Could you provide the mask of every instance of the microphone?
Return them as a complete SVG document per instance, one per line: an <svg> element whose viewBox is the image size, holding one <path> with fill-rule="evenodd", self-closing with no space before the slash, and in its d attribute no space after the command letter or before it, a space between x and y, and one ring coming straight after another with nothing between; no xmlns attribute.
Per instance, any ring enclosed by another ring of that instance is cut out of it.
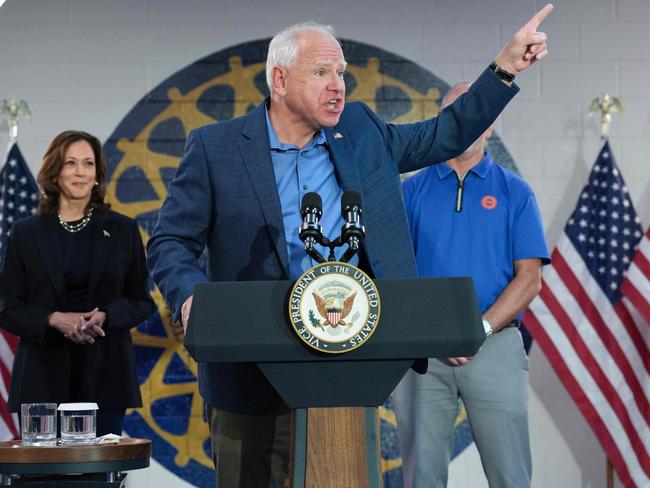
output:
<svg viewBox="0 0 650 488"><path fill-rule="evenodd" d="M301 215L303 219L303 223L299 228L299 237L304 243L307 254L318 262L321 263L325 261L321 254L314 247L316 243L322 243L323 239L322 228L319 222L322 214L322 199L316 192L309 192L303 196L301 206Z"/></svg>
<svg viewBox="0 0 650 488"><path fill-rule="evenodd" d="M345 191L341 198L341 212L345 222L342 228L341 235L341 243L347 242L349 247L342 256L341 261L346 262L350 260L359 249L361 242L365 236L365 229L361 222L362 210L361 201L361 197L359 193L354 191Z"/></svg>

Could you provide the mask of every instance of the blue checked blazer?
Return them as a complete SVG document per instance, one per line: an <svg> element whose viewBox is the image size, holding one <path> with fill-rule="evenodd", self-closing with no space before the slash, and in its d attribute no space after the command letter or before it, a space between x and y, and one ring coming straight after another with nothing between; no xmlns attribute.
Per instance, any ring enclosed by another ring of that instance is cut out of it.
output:
<svg viewBox="0 0 650 488"><path fill-rule="evenodd" d="M192 130L188 137L184 154L159 214L159 221L147 244L149 268L175 319L179 319L181 307L199 281L288 280L288 258L280 201L271 160L264 108L261 104L244 117ZM486 130L518 90L516 86L508 87L487 69L465 94L435 118L419 123L395 125L384 122L363 103L348 103L336 127L325 129L330 155L343 191L354 190L362 195L366 233L364 248L370 272L377 278L415 277L417 272L401 191L400 174L457 156ZM251 413L264 409L275 392L254 364L199 363L199 386L201 394L210 405L224 410ZM201 269L198 260L206 245L208 253L207 276Z"/></svg>

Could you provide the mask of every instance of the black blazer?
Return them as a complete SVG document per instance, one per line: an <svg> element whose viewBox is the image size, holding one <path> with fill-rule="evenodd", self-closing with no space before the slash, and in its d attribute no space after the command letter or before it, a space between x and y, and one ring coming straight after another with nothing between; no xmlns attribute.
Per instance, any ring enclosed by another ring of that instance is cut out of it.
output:
<svg viewBox="0 0 650 488"><path fill-rule="evenodd" d="M142 403L136 373L136 365L130 330L151 315L155 308L147 288L147 272L143 247L137 222L116 212L96 212L91 219L91 249L88 303L105 311L108 317L104 325L106 337L97 337L94 344L75 345L47 323L48 316L55 311L64 311L65 298L64 269L59 224L56 214L28 218L15 224L0 276L0 325L20 338L14 361L9 399L9 409L17 412L22 402L70 402L71 374L79 375L85 398L74 400L98 402L100 408L140 407ZM83 367L71 372L73 349Z"/></svg>

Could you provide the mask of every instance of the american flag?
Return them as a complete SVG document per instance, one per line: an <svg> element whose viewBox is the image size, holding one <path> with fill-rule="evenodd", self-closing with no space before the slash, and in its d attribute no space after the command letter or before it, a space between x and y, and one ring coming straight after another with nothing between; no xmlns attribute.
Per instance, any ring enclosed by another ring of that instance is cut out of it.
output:
<svg viewBox="0 0 650 488"><path fill-rule="evenodd" d="M532 303L525 317L526 323L537 342L595 433L625 487L650 487L650 404L650 359L648 333L639 329L623 303L620 286L643 232L624 183L607 141L601 150L576 206L552 255L552 264L544 269L542 291Z"/></svg>
<svg viewBox="0 0 650 488"><path fill-rule="evenodd" d="M5 165L0 172L0 268L2 267L5 251L10 238L13 223L30 216L35 213L38 200L38 187L16 143L10 148ZM18 424L16 416L9 413L7 408L8 392L15 349L18 341L16 337L0 328L0 441L19 437L18 432Z"/></svg>
<svg viewBox="0 0 650 488"><path fill-rule="evenodd" d="M649 334L650 336L650 227L639 244L631 264L626 273L623 282L621 286L624 302L630 312L641 330L642 334L646 336L646 341L650 341Z"/></svg>

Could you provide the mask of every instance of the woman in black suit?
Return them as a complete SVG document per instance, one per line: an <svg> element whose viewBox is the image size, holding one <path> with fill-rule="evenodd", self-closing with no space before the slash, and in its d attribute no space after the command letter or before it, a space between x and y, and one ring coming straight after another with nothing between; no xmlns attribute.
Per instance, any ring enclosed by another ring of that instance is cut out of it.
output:
<svg viewBox="0 0 650 488"><path fill-rule="evenodd" d="M148 317L155 308L147 288L147 274L144 252L138 226L134 220L110 210L110 205L104 202L106 168L99 140L90 134L77 131L65 131L50 143L37 178L42 191L37 215L14 224L0 279L0 325L20 338L14 361L9 399L9 410L18 412L21 402L98 402L97 434L122 433L125 408L142 406L130 330Z"/></svg>

